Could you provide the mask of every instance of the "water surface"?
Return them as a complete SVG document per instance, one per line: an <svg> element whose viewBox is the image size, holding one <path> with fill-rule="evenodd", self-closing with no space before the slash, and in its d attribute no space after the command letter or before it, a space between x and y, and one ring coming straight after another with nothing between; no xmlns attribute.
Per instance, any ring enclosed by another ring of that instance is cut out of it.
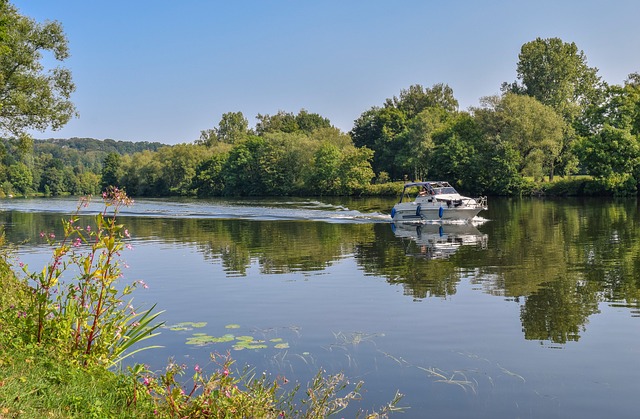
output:
<svg viewBox="0 0 640 419"><path fill-rule="evenodd" d="M640 220L636 201L493 199L473 224L393 225L388 215L393 200L268 199L264 200L139 200L121 215L131 234L132 250L123 255L128 265L125 282L143 279L150 287L135 294L139 303L157 304L168 326L154 342L166 347L140 354L135 360L160 369L172 355L180 364L215 367L208 362L208 353L230 351L239 365L251 364L258 370L305 383L321 368L332 374L343 371L354 381L365 381L364 400L352 408L373 409L390 400L397 389L406 395L400 404L411 408L398 417L566 418L637 417L640 346ZM37 268L49 254L39 232L60 232L60 220L76 208L75 199L0 200L0 220L10 241L20 243L16 258ZM198 332L214 339L233 334L232 341L191 345ZM250 336L259 348L242 348L240 336ZM86 210L86 224L101 207L97 202ZM191 327L181 322L205 322L204 327Z"/></svg>

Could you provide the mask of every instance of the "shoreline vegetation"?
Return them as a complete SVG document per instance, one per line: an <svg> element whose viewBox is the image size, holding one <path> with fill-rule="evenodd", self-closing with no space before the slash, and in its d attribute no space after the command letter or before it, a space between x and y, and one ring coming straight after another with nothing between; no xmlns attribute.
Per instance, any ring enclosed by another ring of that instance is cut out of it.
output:
<svg viewBox="0 0 640 419"><path fill-rule="evenodd" d="M523 178L520 190L515 196L528 197L562 197L566 196L577 197L606 196L612 197L620 195L613 191L605 181L586 175L573 175L565 177L556 177L553 181L537 180ZM324 195L329 196L379 197L400 197L405 181L397 181L378 184L365 185L361 188L352 190L350 194L340 195ZM46 197L54 195L39 192L32 192L22 195L5 194L0 188L0 198L15 198ZM288 196L307 197L317 197L323 195L313 194L286 195ZM75 196L69 192L64 192L55 196ZM154 196L154 197L169 198L176 195ZM284 196L282 195L254 195L258 196ZM210 197L217 197L225 195L216 195ZM197 195L190 195L197 198Z"/></svg>
<svg viewBox="0 0 640 419"><path fill-rule="evenodd" d="M3 290L0 301L0 416L4 418L19 417L114 417L131 418L146 417L163 418L196 417L208 418L249 417L279 418L284 417L307 418L325 417L342 411L352 402L361 400L362 382L350 383L342 373L329 374L321 369L309 384L289 383L286 377L273 377L266 373L258 373L247 366L238 368L229 354L212 354L209 365L178 365L170 359L164 371L152 372L140 363L121 370L121 361L130 355L154 347L149 345L138 349L143 341L152 340L161 324L155 318L162 312L133 306L130 295L137 286L146 286L142 280L123 288L117 286L121 276L119 254L127 248L128 230L116 222L119 209L132 203L125 193L110 187L103 195L105 206L92 225L79 226L77 214L88 202L81 199L76 214L63 221L65 236L57 238L51 233L43 232L40 237L52 247L51 261L40 271L21 264L24 275L18 275L11 263L11 247L3 241L0 245L0 284ZM374 412L359 411L358 418L382 418L402 409L396 406L403 395L396 393L387 405Z"/></svg>

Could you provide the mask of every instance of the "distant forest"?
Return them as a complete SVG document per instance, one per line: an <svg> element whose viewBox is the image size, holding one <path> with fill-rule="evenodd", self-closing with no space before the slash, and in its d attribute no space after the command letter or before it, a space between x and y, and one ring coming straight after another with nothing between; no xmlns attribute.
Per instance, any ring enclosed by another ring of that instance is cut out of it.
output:
<svg viewBox="0 0 640 419"><path fill-rule="evenodd" d="M0 177L2 181L0 195L26 195L34 193L53 195L72 194L76 195L95 194L101 192L101 175L105 160L109 154L125 155L145 151L155 151L167 145L161 143L117 141L111 139L101 140L86 138L31 140L27 136L17 140L0 139Z"/></svg>
<svg viewBox="0 0 640 419"><path fill-rule="evenodd" d="M116 153L121 155L130 154L147 150L152 151L156 151L160 148L166 145L158 142L141 142L119 141L110 139L100 140L89 138L72 138L70 139L58 139L34 140L33 149L35 156L43 157L50 155L52 159L57 159L61 161L64 166L77 167L81 169L88 169L96 173L101 173L104 161L107 155L111 153ZM8 147L5 141L5 147Z"/></svg>

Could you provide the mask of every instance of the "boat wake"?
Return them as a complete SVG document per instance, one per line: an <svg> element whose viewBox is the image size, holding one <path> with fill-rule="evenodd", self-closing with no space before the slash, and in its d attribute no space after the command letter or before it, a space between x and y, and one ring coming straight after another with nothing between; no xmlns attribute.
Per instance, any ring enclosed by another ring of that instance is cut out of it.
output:
<svg viewBox="0 0 640 419"><path fill-rule="evenodd" d="M236 219L262 221L318 221L332 223L368 223L387 222L391 220L389 215L378 212L362 212L339 205L329 204L314 200L203 200L178 200L152 199L140 199L135 201L133 206L121 208L119 215L129 217L187 218L212 219ZM8 211L31 212L74 213L78 205L78 200L72 197L60 198L11 199L0 202L0 210ZM81 215L92 215L104 210L101 200L95 199L86 208L82 208Z"/></svg>

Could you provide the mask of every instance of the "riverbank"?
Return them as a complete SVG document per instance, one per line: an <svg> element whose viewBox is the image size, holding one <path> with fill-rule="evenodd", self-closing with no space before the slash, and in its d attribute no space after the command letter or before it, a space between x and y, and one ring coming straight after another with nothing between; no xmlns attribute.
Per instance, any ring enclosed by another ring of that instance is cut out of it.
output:
<svg viewBox="0 0 640 419"><path fill-rule="evenodd" d="M352 401L361 399L362 382L350 383L342 373L328 375L320 371L311 383L298 385L283 378L271 378L267 373L257 374L248 367L237 367L228 355L212 354L208 367L178 365L171 360L162 371L150 371L142 363L120 371L121 360L134 350L132 344L152 338L157 327L153 307L147 311L132 307L130 297L125 298L135 286L114 287L120 275L118 256L125 246L128 229L115 222L120 206L128 204L128 198L120 190L110 190L105 199L105 212L96 215L94 223L82 228L76 215L63 221L64 233L60 238L51 232L42 233L52 248L51 262L41 270L24 265L12 266L11 249L1 241L0 246L0 287L4 290L0 297L0 417L49 417L56 418L79 417L165 418L184 417L309 417L324 417L343 409ZM386 417L401 397L398 393L390 403L366 417ZM81 272L70 280L61 275L70 265Z"/></svg>

